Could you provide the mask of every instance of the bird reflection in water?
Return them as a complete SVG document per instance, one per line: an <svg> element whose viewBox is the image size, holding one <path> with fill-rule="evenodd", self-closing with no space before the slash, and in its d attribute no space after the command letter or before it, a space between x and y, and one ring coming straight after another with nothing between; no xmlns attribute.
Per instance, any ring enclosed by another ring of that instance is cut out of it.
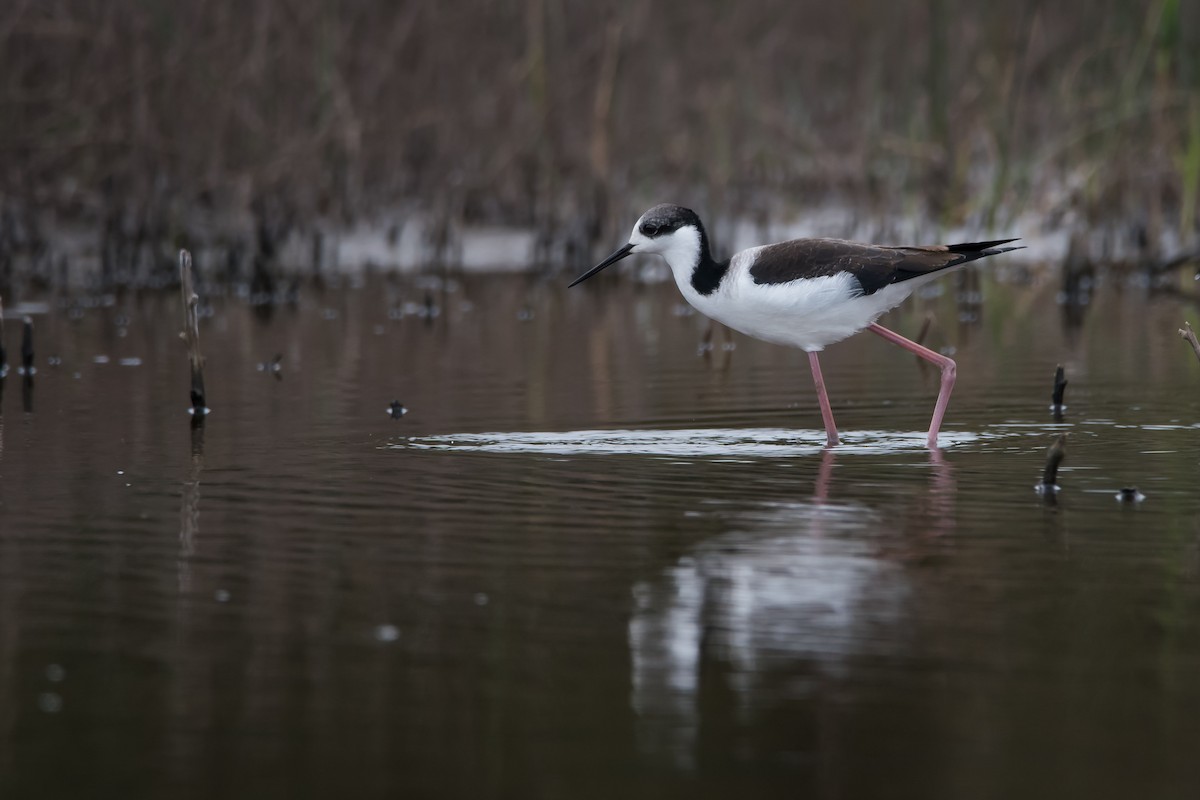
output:
<svg viewBox="0 0 1200 800"><path fill-rule="evenodd" d="M907 505L882 512L864 503L837 500L837 452L828 448L820 456L811 496L801 501L768 501L718 516L727 522L727 531L696 546L656 577L633 586L634 606L628 630L631 659L632 707L638 718L639 747L648 755L667 758L678 768L694 771L737 752L740 721L783 704L798 726L819 728L822 704L829 702L829 689L859 662L903 653L910 635L911 582L908 570L954 532L955 471L939 449L929 452L929 483L911 493Z"/></svg>

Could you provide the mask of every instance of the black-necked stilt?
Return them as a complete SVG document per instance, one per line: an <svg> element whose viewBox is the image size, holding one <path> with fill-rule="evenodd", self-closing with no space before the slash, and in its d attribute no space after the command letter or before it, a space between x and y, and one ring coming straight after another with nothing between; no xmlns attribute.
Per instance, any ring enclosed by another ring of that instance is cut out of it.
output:
<svg viewBox="0 0 1200 800"><path fill-rule="evenodd" d="M725 262L713 259L703 224L693 210L662 203L644 213L634 227L628 243L571 283L572 287L631 254L658 253L666 260L685 299L700 312L744 334L773 343L797 347L807 351L830 447L839 442L817 355L818 351L865 328L937 365L941 370L941 385L928 435L928 446L934 447L955 380L956 362L875 323L877 318L906 299L916 288L946 272L980 258L1020 248L1001 246L1016 239L934 246L880 246L833 239L799 239L742 250Z"/></svg>

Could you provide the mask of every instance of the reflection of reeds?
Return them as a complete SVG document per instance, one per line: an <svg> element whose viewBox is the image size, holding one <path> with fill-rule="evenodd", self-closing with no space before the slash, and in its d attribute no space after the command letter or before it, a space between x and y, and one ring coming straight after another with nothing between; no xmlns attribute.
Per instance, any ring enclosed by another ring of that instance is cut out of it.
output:
<svg viewBox="0 0 1200 800"><path fill-rule="evenodd" d="M201 476L204 465L204 425L198 424L191 427L191 451L189 469L182 486L180 517L179 549L177 564L177 573L178 587L181 595L187 594L191 587L191 562L196 550L199 528L201 489Z"/></svg>
<svg viewBox="0 0 1200 800"><path fill-rule="evenodd" d="M350 7L319 0L153 4L115 0L101 4L24 4L0 13L0 180L6 217L15 204L52 205L105 231L102 258L109 277L162 273L180 239L211 245L233 237L248 255L260 210L274 205L299 222L350 219L385 204L419 207L434 217L431 250L450 248L453 226L479 221L508 222L561 232L582 215L578 246L589 247L611 222L659 198L708 203L734 216L755 216L761 208L792 210L834 198L891 215L923 207L937 224L1002 224L1032 202L1052 212L1062 196L1094 222L1139 216L1150 234L1163 225L1190 236L1196 228L1199 170L1200 14L1193 3L1158 0L1006 4L929 0L915 12L884 0L733 4L704 0L418 4L365 0ZM0 272L13 248L33 247L35 227L0 237Z"/></svg>

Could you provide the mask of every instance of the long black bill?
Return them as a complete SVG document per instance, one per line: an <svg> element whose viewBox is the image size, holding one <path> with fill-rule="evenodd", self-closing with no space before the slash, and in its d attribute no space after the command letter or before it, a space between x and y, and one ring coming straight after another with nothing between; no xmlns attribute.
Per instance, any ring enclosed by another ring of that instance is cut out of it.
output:
<svg viewBox="0 0 1200 800"><path fill-rule="evenodd" d="M634 245L629 243L617 250L603 261L582 275L570 284L568 288L572 287L584 281L598 273L604 269L630 255Z"/></svg>

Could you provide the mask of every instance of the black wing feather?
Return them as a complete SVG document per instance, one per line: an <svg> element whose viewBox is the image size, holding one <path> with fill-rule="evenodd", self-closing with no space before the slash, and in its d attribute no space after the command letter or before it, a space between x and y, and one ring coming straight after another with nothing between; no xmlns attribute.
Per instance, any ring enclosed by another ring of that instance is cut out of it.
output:
<svg viewBox="0 0 1200 800"><path fill-rule="evenodd" d="M858 280L864 294L872 294L883 287L1017 248L996 248L1015 239L923 247L896 247L864 244L834 239L799 239L765 247L759 251L750 269L750 275L756 284L779 284L848 272Z"/></svg>

